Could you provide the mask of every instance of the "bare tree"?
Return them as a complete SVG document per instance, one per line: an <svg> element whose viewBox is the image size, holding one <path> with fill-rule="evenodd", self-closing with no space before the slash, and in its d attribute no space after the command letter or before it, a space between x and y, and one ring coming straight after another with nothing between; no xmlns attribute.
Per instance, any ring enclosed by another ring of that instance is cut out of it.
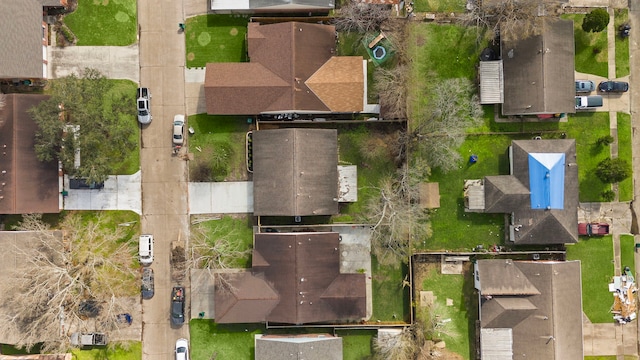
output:
<svg viewBox="0 0 640 360"><path fill-rule="evenodd" d="M411 132L407 141L411 142L420 155L424 157L432 168L438 167L445 172L457 168L461 159L458 149L465 139L467 128L479 126L482 122L483 110L474 91L475 87L468 79L454 78L437 82L426 96L427 100L427 106L422 106L422 112L411 114Z"/></svg>
<svg viewBox="0 0 640 360"><path fill-rule="evenodd" d="M478 6L474 6L471 11L465 14L465 22L469 24L479 25L490 30L490 34L500 33L500 37L502 41L508 42L525 39L531 36L539 35L542 28L542 23L547 14L552 14L558 11L560 4L559 2L541 2L537 0L505 0L503 1L493 1Z"/></svg>
<svg viewBox="0 0 640 360"><path fill-rule="evenodd" d="M336 12L334 23L338 31L356 32L363 33L379 30L380 26L391 16L391 10L387 5L371 4L364 3L353 1L348 1L345 5L341 6Z"/></svg>
<svg viewBox="0 0 640 360"><path fill-rule="evenodd" d="M37 343L43 343L42 351L60 350L69 347L69 330L80 330L107 331L119 327L116 315L127 311L121 297L128 294L137 274L129 267L131 256L128 244L120 242L124 232L119 229L106 229L100 219L81 228L77 217L68 217L62 225L63 233L50 231L39 215L25 215L17 230L33 232L32 246L21 244L10 250L26 262L6 276L0 284L0 301L3 305L3 311L0 317L0 330L18 337L15 346L30 348ZM87 322L90 318L92 325L101 327L87 329Z"/></svg>
<svg viewBox="0 0 640 360"><path fill-rule="evenodd" d="M423 161L419 160L414 166L404 167L398 173L397 178L387 178L382 180L378 188L380 196L371 198L367 204L365 221L373 223L372 244L372 251L380 263L386 265L396 265L407 260L411 250L411 240L416 239L423 239L429 236L428 215L419 205L418 183L428 175L429 169Z"/></svg>
<svg viewBox="0 0 640 360"><path fill-rule="evenodd" d="M386 360L413 360L420 353L421 348L425 341L424 332L420 323L414 323L413 325L403 328L399 334L391 334L380 330L373 343L374 355L375 359Z"/></svg>
<svg viewBox="0 0 640 360"><path fill-rule="evenodd" d="M407 115L406 111L407 105L407 84L409 76L409 70L407 64L401 64L390 69L382 68L377 68L374 74L374 86L379 95L379 100L383 117L387 119L406 119Z"/></svg>

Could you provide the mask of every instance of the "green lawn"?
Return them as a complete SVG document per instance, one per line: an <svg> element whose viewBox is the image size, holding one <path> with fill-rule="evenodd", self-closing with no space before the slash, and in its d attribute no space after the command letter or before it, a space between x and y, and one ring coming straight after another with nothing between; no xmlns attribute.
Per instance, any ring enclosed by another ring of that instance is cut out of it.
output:
<svg viewBox="0 0 640 360"><path fill-rule="evenodd" d="M583 307L583 311L593 323L609 323L614 321L609 311L613 303L613 297L608 290L608 286L614 274L613 257L613 244L611 236L593 237L591 238L581 237L579 243L567 246L567 260L581 260Z"/></svg>
<svg viewBox="0 0 640 360"><path fill-rule="evenodd" d="M574 21L575 57L575 69L580 72L585 73L608 77L608 59L607 30L597 33L586 33L581 27L585 14L575 14L573 15L561 15L565 19L570 19Z"/></svg>
<svg viewBox="0 0 640 360"><path fill-rule="evenodd" d="M470 340L474 338L475 328L472 326L477 318L477 303L474 299L473 286L473 279L471 271L466 272L465 275L456 275L442 274L437 270L438 264L431 267L421 285L423 290L429 291L433 291L437 303L436 310L440 319L451 319L451 322L442 327L442 332L435 331L435 337L444 339L448 349L461 355L466 359L470 359L472 354ZM446 306L446 299L453 299L453 306Z"/></svg>
<svg viewBox="0 0 640 360"><path fill-rule="evenodd" d="M241 360L254 359L254 335L264 333L264 326L260 324L217 324L210 320L192 319L189 324L190 328L191 356L191 360L208 360L212 358L231 360Z"/></svg>
<svg viewBox="0 0 640 360"><path fill-rule="evenodd" d="M73 358L75 360L133 360L142 359L142 346L141 342L133 342L121 345L118 345L114 348L83 350L76 349L72 350Z"/></svg>
<svg viewBox="0 0 640 360"><path fill-rule="evenodd" d="M407 272L407 265L403 264L396 267L379 265L374 255L372 257L372 269L373 313L370 321L374 321L379 320L383 321L396 322L409 321L409 287L403 287L403 280Z"/></svg>
<svg viewBox="0 0 640 360"><path fill-rule="evenodd" d="M253 245L253 229L252 218L244 215L240 216L234 216L225 215L221 219L202 222L193 226L193 231L199 228L203 228L204 232L209 240L215 240L225 237L231 244L238 244L238 250L251 249ZM238 259L233 264L233 268L251 268L251 256L247 255L244 259Z"/></svg>
<svg viewBox="0 0 640 360"><path fill-rule="evenodd" d="M136 0L78 0L78 7L74 12L64 17L64 21L77 37L78 39L77 45L94 46L124 46L134 44L137 38L137 15Z"/></svg>
<svg viewBox="0 0 640 360"><path fill-rule="evenodd" d="M190 181L200 182L217 181L238 181L247 179L245 142L246 134L251 128L251 124L247 124L247 117L239 116L215 116L204 114L189 116L188 126L194 128L194 134L189 136L188 144L190 150L194 155L194 161L189 162L190 174Z"/></svg>
<svg viewBox="0 0 640 360"><path fill-rule="evenodd" d="M616 33L615 47L616 77L622 77L630 74L629 61L630 61L629 46L629 38L622 38ZM615 9L614 16L614 26L617 32L620 25L628 23L628 9Z"/></svg>
<svg viewBox="0 0 640 360"><path fill-rule="evenodd" d="M249 18L243 15L202 15L187 19L185 32L186 46L186 64L188 68L203 67L208 63L219 62L241 62L247 60L246 40L247 26Z"/></svg>
<svg viewBox="0 0 640 360"><path fill-rule="evenodd" d="M632 162L632 136L631 119L629 114L621 113L617 113L618 150L618 157L627 160L630 165ZM631 201L633 198L633 175L619 183L619 201Z"/></svg>
<svg viewBox="0 0 640 360"><path fill-rule="evenodd" d="M359 360L368 359L372 354L372 341L377 332L374 330L338 330L335 335L342 337L343 345L343 360Z"/></svg>
<svg viewBox="0 0 640 360"><path fill-rule="evenodd" d="M465 12L465 8L466 2L463 0L415 0L414 3L414 12L444 12L448 13L453 12L461 13Z"/></svg>
<svg viewBox="0 0 640 360"><path fill-rule="evenodd" d="M635 278L635 240L633 235L624 234L620 236L621 263L622 270L627 266L631 269Z"/></svg>
<svg viewBox="0 0 640 360"><path fill-rule="evenodd" d="M123 162L113 165L114 174L119 175L128 175L133 174L140 170L140 127L135 116L130 118L121 119L125 125L133 130L132 133L131 139L137 145L130 149L122 149L127 152L127 156ZM113 83L113 87L110 91L110 93L117 94L127 94L127 99L130 99L130 104L135 104L135 97L137 86L137 84L129 80L108 80ZM109 93L104 96L105 102L110 99Z"/></svg>

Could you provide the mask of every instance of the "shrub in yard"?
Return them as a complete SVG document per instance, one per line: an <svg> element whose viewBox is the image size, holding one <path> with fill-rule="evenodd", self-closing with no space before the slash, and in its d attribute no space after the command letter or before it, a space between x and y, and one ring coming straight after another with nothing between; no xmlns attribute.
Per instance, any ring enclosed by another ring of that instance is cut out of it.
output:
<svg viewBox="0 0 640 360"><path fill-rule="evenodd" d="M607 158L599 163L596 169L596 175L602 182L607 183L614 183L619 182L627 178L631 175L631 167L629 163L625 160L620 158Z"/></svg>
<svg viewBox="0 0 640 360"><path fill-rule="evenodd" d="M586 32L600 32L606 29L610 19L609 15L606 9L602 8L597 8L592 11L585 16L582 25L582 29Z"/></svg>
<svg viewBox="0 0 640 360"><path fill-rule="evenodd" d="M212 174L212 170L210 165L203 161L196 161L195 165L191 171L190 181L197 182L209 182L213 180Z"/></svg>
<svg viewBox="0 0 640 360"><path fill-rule="evenodd" d="M612 190L606 190L601 193L601 197L603 202L611 202L615 200L615 192Z"/></svg>
<svg viewBox="0 0 640 360"><path fill-rule="evenodd" d="M610 135L606 135L597 139L596 144L599 146L607 146L614 142L614 138Z"/></svg>

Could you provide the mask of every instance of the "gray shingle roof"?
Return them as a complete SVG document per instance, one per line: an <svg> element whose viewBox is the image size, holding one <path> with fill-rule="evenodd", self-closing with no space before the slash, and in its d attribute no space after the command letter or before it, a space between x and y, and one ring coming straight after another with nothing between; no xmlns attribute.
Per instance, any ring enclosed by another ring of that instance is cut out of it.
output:
<svg viewBox="0 0 640 360"><path fill-rule="evenodd" d="M301 359L310 360L342 360L343 356L342 347L342 338L333 336L328 334L304 334L302 335L256 335L255 342L255 360L297 360Z"/></svg>
<svg viewBox="0 0 640 360"><path fill-rule="evenodd" d="M0 35L0 50L0 78L10 79L35 78L43 78L43 31L42 27L43 13L43 6L41 0L0 0Z"/></svg>

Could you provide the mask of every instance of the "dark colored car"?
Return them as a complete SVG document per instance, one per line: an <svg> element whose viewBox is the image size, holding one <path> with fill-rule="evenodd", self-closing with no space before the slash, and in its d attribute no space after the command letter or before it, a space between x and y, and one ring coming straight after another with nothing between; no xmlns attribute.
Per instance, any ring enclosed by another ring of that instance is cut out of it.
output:
<svg viewBox="0 0 640 360"><path fill-rule="evenodd" d="M610 228L609 224L605 223L579 223L578 226L579 235L586 236L601 236L608 235Z"/></svg>
<svg viewBox="0 0 640 360"><path fill-rule="evenodd" d="M141 282L141 293L143 299L151 299L154 295L154 276L153 269L148 267L143 269L142 277Z"/></svg>
<svg viewBox="0 0 640 360"><path fill-rule="evenodd" d="M184 325L185 318L184 314L185 306L185 296L184 287L173 287L172 291L171 308L171 321L172 325L179 326Z"/></svg>
<svg viewBox="0 0 640 360"><path fill-rule="evenodd" d="M69 185L70 189L101 189L105 186L103 182L89 182L85 179L79 178L70 178L69 181Z"/></svg>
<svg viewBox="0 0 640 360"><path fill-rule="evenodd" d="M629 84L627 82L611 81L604 81L599 84L598 89L601 92L627 92L629 88Z"/></svg>

